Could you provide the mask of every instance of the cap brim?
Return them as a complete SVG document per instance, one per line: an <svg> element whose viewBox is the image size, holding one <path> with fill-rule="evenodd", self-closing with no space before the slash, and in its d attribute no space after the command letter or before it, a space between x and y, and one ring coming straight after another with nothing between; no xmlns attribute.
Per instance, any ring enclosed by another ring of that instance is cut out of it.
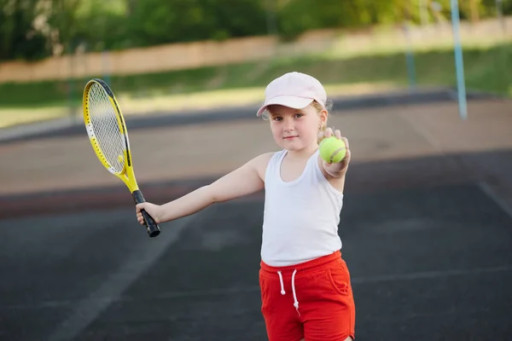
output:
<svg viewBox="0 0 512 341"><path fill-rule="evenodd" d="M263 112L267 109L268 106L273 105L280 105L288 107L295 109L300 109L304 108L310 104L315 99L290 96L279 96L271 98L262 105L257 112L257 116L261 116Z"/></svg>

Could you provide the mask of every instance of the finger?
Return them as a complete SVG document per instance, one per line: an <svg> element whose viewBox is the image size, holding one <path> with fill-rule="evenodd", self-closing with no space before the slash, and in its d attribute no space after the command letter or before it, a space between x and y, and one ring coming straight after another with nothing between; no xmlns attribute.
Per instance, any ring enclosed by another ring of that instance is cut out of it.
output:
<svg viewBox="0 0 512 341"><path fill-rule="evenodd" d="M349 149L347 149L346 152L346 154L343 160L343 168L347 168L350 162L351 158L351 153Z"/></svg>
<svg viewBox="0 0 512 341"><path fill-rule="evenodd" d="M351 153L350 149L347 148L346 150L346 154L344 159L346 162L350 162L351 157Z"/></svg>
<svg viewBox="0 0 512 341"><path fill-rule="evenodd" d="M327 127L325 131L325 137L327 138L333 135L333 129L331 127Z"/></svg>
<svg viewBox="0 0 512 341"><path fill-rule="evenodd" d="M136 212L139 213L140 213L141 210L145 208L145 203L138 203L140 204L136 204Z"/></svg>
<svg viewBox="0 0 512 341"><path fill-rule="evenodd" d="M336 137L336 138L341 139L342 139L341 131L338 129L337 128L334 132L334 133Z"/></svg>
<svg viewBox="0 0 512 341"><path fill-rule="evenodd" d="M349 142L347 138L345 137L341 137L341 138L344 142L347 150L349 149Z"/></svg>

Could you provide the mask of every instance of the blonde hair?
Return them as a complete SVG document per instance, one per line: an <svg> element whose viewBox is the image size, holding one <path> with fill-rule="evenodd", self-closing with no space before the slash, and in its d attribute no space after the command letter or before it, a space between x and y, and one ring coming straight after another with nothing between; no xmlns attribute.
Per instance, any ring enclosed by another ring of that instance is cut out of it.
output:
<svg viewBox="0 0 512 341"><path fill-rule="evenodd" d="M312 101L311 105L316 108L318 113L324 109L329 113L331 111L333 104L331 100L329 99L327 99L326 103L325 108L319 103L315 100ZM261 115L261 116L263 120L268 120L270 115L271 115L271 112L268 107L267 107Z"/></svg>
<svg viewBox="0 0 512 341"><path fill-rule="evenodd" d="M312 102L312 106L316 109L319 114L324 109L328 112L327 113L326 121L323 123L318 132L318 136L317 143L319 144L325 137L325 131L327 127L327 122L330 110L331 110L333 105L332 101L328 99L324 108L320 103L319 104L316 100Z"/></svg>
<svg viewBox="0 0 512 341"><path fill-rule="evenodd" d="M332 108L333 103L329 98L326 102L326 103L325 107L315 100L313 100L311 104L317 111L317 113L319 113L323 110L327 110L327 118L328 118L329 113ZM325 131L327 127L327 119L326 120L325 123L320 126L318 133L318 138L317 142L319 143L324 139ZM261 116L263 120L269 120L269 118L272 113L269 109L270 106L265 109Z"/></svg>

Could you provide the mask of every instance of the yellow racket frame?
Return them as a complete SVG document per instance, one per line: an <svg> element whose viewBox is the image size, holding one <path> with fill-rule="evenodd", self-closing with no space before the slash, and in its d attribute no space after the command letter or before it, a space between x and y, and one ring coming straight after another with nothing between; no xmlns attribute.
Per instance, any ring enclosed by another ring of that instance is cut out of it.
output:
<svg viewBox="0 0 512 341"><path fill-rule="evenodd" d="M95 153L102 164L108 171L120 179L129 189L136 204L145 202L144 197L139 189L134 173L127 131L125 122L119 106L113 92L107 84L102 79L92 79L86 85L83 94L83 111L84 121L89 139ZM123 156L117 156L124 158L121 171L117 171L109 162L101 148L95 135L90 113L89 95L91 87L96 84L102 87L107 95L116 118L119 131L123 141ZM143 209L141 211L149 237L155 237L159 235L160 229L158 225L152 217Z"/></svg>
<svg viewBox="0 0 512 341"><path fill-rule="evenodd" d="M132 193L139 189L134 173L126 125L118 103L113 93L106 83L99 79L91 79L86 85L83 94L83 117L90 142L95 153L102 164L108 171L123 181L130 191ZM89 94L90 88L95 84L100 85L106 92L110 101L116 117L118 129L123 139L124 145L124 156L123 169L117 173L107 160L96 138L93 128L89 111Z"/></svg>

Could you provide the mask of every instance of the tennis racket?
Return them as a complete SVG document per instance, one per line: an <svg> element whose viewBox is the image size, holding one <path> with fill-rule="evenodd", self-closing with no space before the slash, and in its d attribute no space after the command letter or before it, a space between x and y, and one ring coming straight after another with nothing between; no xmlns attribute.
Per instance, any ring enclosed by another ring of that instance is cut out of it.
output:
<svg viewBox="0 0 512 341"><path fill-rule="evenodd" d="M84 121L89 138L94 151L102 164L108 171L116 176L124 182L132 194L135 203L141 203L145 202L142 192L139 189L134 173L126 125L118 103L110 87L102 79L92 79L86 84L83 95L83 111ZM160 232L159 227L151 216L144 209L141 212L144 218L147 231L150 237L156 237Z"/></svg>

